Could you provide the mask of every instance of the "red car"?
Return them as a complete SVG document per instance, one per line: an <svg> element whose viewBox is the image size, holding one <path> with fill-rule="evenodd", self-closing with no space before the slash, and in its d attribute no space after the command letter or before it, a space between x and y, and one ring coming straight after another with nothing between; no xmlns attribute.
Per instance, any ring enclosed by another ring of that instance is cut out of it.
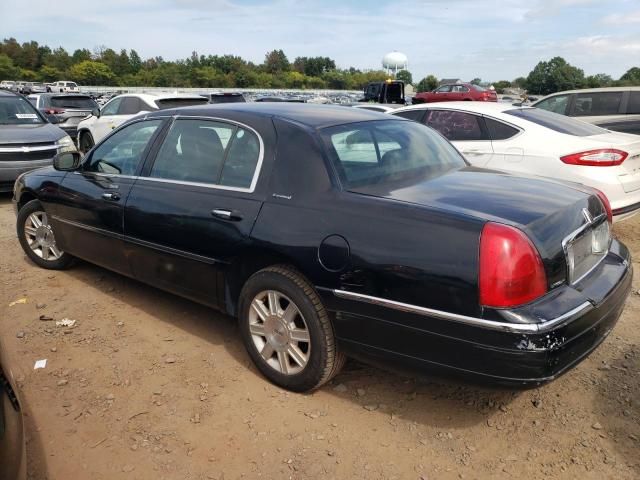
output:
<svg viewBox="0 0 640 480"><path fill-rule="evenodd" d="M486 101L497 102L497 95L495 91L486 89L477 85L469 83L459 83L457 84L445 84L430 92L421 92L415 95L412 100L412 104L449 101Z"/></svg>

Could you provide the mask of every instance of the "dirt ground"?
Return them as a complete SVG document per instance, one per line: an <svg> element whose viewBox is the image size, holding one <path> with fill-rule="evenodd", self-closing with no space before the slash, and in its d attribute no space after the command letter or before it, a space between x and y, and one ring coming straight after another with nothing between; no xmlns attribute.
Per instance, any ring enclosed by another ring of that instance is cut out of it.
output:
<svg viewBox="0 0 640 480"><path fill-rule="evenodd" d="M291 394L270 384L255 371L240 341L233 320L211 310L83 262L62 273L36 268L23 254L15 237L15 221L9 195L0 197L0 331L12 360L27 414L29 473L32 479L319 479L443 479L524 478L639 479L640 471L640 303L638 274L621 320L607 340L583 364L551 384L529 391L492 390L437 380L414 379L378 370L352 361L332 383L309 395ZM614 227L618 236L629 246L635 259L640 259L640 217ZM55 327L55 321L40 321L40 315L77 320L74 328ZM34 361L47 358L46 368L34 371ZM8 306L23 297L27 303Z"/></svg>

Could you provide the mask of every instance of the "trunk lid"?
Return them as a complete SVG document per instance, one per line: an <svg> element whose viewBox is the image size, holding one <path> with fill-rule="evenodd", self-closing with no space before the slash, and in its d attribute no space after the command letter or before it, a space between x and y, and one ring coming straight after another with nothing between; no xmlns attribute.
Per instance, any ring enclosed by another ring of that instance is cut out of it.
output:
<svg viewBox="0 0 640 480"><path fill-rule="evenodd" d="M419 183L408 181L402 183L365 186L351 189L354 193L375 196L441 210L445 210L485 220L512 225L524 231L534 243L543 260L550 286L566 279L566 261L562 240L585 224L583 209L587 209L593 219L605 213L599 199L588 187L533 177L518 176L503 172L472 167L466 167Z"/></svg>

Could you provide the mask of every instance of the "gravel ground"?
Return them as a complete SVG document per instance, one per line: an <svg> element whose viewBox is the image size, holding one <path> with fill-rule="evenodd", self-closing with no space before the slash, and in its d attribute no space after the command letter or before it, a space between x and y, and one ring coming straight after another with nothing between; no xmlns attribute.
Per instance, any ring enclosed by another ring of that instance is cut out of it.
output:
<svg viewBox="0 0 640 480"><path fill-rule="evenodd" d="M419 379L386 372L351 361L333 382L311 395L291 394L268 383L255 371L238 337L233 320L206 308L83 262L62 273L35 268L24 256L15 237L15 221L9 195L0 197L0 329L16 373L26 412L30 478L37 479L304 479L442 479L523 478L640 479L640 295L631 294L620 322L606 341L582 364L550 385L527 391L494 390L439 380ZM640 216L615 227L616 234L629 246L635 258L640 258ZM41 315L57 320L65 318L77 321L73 328L57 327L54 320L40 320ZM35 360L47 359L46 369L33 370ZM634 293L640 289L640 280L635 279ZM27 303L8 304L24 297Z"/></svg>

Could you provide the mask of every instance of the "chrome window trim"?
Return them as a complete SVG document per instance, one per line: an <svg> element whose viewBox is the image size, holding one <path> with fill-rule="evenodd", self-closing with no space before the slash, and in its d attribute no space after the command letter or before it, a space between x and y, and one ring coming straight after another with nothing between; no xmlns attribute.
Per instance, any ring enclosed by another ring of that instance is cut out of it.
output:
<svg viewBox="0 0 640 480"><path fill-rule="evenodd" d="M585 220L587 222L566 236L562 241L562 247L565 258L567 271L566 277L568 285L574 285L578 283L587 276L594 270L604 261L608 254L612 239L610 232L609 245L606 252L602 256L591 268L577 279L571 279L570 276L568 260L568 250L569 244L579 237L582 234L590 227L594 228L598 226L603 222L608 220L605 213L603 213L594 218L592 218L590 222L585 216ZM583 216L584 214L584 208L583 210Z"/></svg>
<svg viewBox="0 0 640 480"><path fill-rule="evenodd" d="M556 318L533 324L522 324L496 321L456 314L381 298L338 289L334 289L333 292L337 297L347 299L359 301L410 313L414 313L425 316L438 318L483 328L518 333L543 333L555 328L559 327L573 320L577 315L593 308L592 304L588 302L583 303L577 307Z"/></svg>
<svg viewBox="0 0 640 480"><path fill-rule="evenodd" d="M252 127L243 123L234 120L218 117L213 117L197 115L173 115L174 121L163 140L163 144L178 120L194 120L215 121L223 123L230 124L243 128L253 133L257 138L259 142L259 150L258 161L256 165L250 186L248 188L240 187L234 187L209 183L194 182L144 176L139 177L140 180L145 180L168 183L188 185L211 188L222 190L233 191L248 193L253 193L257 185L263 164L265 148L263 140L260 134ZM157 116L147 117L151 120ZM151 174L152 170L148 173Z"/></svg>

